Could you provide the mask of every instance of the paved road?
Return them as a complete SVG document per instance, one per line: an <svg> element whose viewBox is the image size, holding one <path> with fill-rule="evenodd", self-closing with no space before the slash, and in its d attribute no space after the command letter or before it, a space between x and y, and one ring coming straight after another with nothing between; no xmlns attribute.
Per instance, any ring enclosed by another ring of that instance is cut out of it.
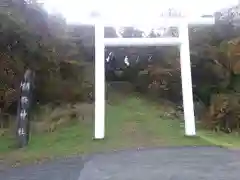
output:
<svg viewBox="0 0 240 180"><path fill-rule="evenodd" d="M10 169L5 172L0 172L0 180L160 180L158 179L167 180L239 180L240 164L240 152L236 151L231 151L226 149L213 147L200 147L196 148L192 147L184 147L180 148L162 148L139 150L129 150L105 154L99 154L86 158L71 158L63 160L58 160L39 165Z"/></svg>

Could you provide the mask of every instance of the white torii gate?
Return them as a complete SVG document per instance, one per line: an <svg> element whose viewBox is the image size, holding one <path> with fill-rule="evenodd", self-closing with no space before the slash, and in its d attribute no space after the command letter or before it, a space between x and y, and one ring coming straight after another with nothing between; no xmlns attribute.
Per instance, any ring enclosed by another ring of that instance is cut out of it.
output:
<svg viewBox="0 0 240 180"><path fill-rule="evenodd" d="M127 23L123 23L120 25L127 27L138 27L143 25L147 25L149 27L157 27L161 26L170 27L177 27L179 31L179 37L161 38L104 38L104 27L113 27L117 24L107 22L100 19L94 22L95 28L95 131L94 135L95 139L103 139L105 136L105 63L104 50L105 46L179 46L180 48L181 69L182 89L184 112L185 126L185 136L196 136L195 122L194 111L193 98L192 87L191 68L190 59L189 40L188 25L213 25L216 19L207 17L204 18L196 18L192 19L188 18L161 18L151 22Z"/></svg>

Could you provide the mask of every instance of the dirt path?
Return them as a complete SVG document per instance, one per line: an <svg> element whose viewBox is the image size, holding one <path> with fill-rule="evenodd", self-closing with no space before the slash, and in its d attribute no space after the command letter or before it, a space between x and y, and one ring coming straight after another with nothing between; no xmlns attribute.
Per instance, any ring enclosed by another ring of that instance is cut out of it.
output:
<svg viewBox="0 0 240 180"><path fill-rule="evenodd" d="M84 159L82 158L71 158L63 160L59 160L39 165L10 169L5 172L0 172L0 180L44 180L48 179L53 180L131 180L157 180L161 179L168 180L223 180L239 180L240 162L240 152L214 147L179 147L177 148L159 148L140 150L129 150L105 154L98 154Z"/></svg>

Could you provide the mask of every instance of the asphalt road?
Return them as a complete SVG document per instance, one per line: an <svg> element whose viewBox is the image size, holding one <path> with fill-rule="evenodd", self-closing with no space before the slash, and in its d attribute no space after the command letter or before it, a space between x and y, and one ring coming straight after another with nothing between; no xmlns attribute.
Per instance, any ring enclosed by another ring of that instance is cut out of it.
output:
<svg viewBox="0 0 240 180"><path fill-rule="evenodd" d="M226 149L214 147L182 147L180 148L158 148L139 150L129 150L103 154L98 154L83 158L78 157L52 161L47 163L25 167L10 169L0 173L0 180L161 180L159 179L166 180L239 180L240 164L240 151L231 151Z"/></svg>

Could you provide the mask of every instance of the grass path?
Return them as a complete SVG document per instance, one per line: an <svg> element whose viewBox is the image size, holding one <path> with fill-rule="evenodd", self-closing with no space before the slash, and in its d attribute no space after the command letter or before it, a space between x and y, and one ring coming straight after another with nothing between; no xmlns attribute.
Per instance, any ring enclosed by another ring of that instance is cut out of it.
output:
<svg viewBox="0 0 240 180"><path fill-rule="evenodd" d="M0 137L0 159L13 163L20 162L26 162L39 161L53 157L60 156L64 156L80 154L87 154L97 152L102 152L130 148L144 147L179 146L206 146L216 144L223 144L221 138L216 140L216 136L203 131L200 132L200 136L191 138L184 136L184 125L181 121L170 116L168 112L171 111L165 106L157 105L131 95L127 96L127 98L120 95L115 96L107 106L106 119L106 138L103 140L93 140L93 122L92 120L85 122L72 124L67 127L56 130L55 132L32 136L29 146L25 149L17 150L10 149L7 147L13 143L13 139L10 137ZM230 137L225 140L228 141Z"/></svg>

